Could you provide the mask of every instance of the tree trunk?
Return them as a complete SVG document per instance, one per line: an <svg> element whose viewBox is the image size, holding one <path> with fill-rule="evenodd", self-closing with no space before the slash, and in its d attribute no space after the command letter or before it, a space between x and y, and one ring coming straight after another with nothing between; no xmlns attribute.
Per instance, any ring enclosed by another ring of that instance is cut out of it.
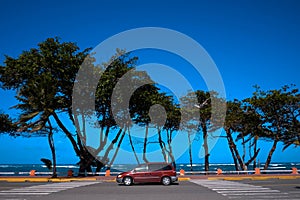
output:
<svg viewBox="0 0 300 200"><path fill-rule="evenodd" d="M256 137L258 136L255 136L254 139L254 145L253 143L254 146L253 148L254 154L257 150L257 138ZM253 161L253 169L255 169L257 164L256 163L256 156L255 159Z"/></svg>
<svg viewBox="0 0 300 200"><path fill-rule="evenodd" d="M250 158L245 164L246 167L248 167L251 162L256 159L257 156L260 150L260 147L255 153L254 151L254 155L251 157Z"/></svg>
<svg viewBox="0 0 300 200"><path fill-rule="evenodd" d="M102 162L107 163L108 161L108 156L110 152L113 148L114 144L117 142L119 137L123 131L121 130L123 129L120 129L117 134L116 136L107 149L103 157Z"/></svg>
<svg viewBox="0 0 300 200"><path fill-rule="evenodd" d="M80 150L81 156L80 160L80 164L82 164L82 166L80 166L79 176L83 176L88 175L91 173L92 173L91 164L93 163L94 159L94 158L86 148L82 144L82 138L80 133L78 133L76 134L77 140L77 144ZM84 143L86 142L84 141L83 141Z"/></svg>
<svg viewBox="0 0 300 200"><path fill-rule="evenodd" d="M92 164L95 160L94 156L90 154L90 152L82 145L81 140L79 133L76 134L77 138L77 143L76 141L74 138L74 137L71 132L68 131L68 130L61 121L58 116L54 111L52 114L55 120L58 125L66 135L69 140L71 143L74 150L76 154L79 158L80 160L78 164L79 164L79 176L85 176L85 172L91 172L91 166ZM73 121L75 124L74 120Z"/></svg>
<svg viewBox="0 0 300 200"><path fill-rule="evenodd" d="M228 137L232 134L230 134L230 130L226 129L225 131L227 136L226 137L226 138L228 142L228 146L230 150L234 163L236 171L239 171L238 161L237 160L234 149L233 150L234 146L232 143L233 142L231 137Z"/></svg>
<svg viewBox="0 0 300 200"><path fill-rule="evenodd" d="M75 152L77 156L81 157L81 154L76 142L73 136L67 129L60 120L56 113L54 111L53 114L52 114L55 120L58 125L66 135L67 137L70 141Z"/></svg>
<svg viewBox="0 0 300 200"><path fill-rule="evenodd" d="M52 169L53 175L52 173L52 178L56 178L57 176L56 160L56 155L54 142L53 137L53 131L52 126L50 122L50 120L48 120L49 125L50 127L50 131L48 135L48 142L51 150L52 156Z"/></svg>
<svg viewBox="0 0 300 200"><path fill-rule="evenodd" d="M158 141L161 149L162 155L165 161L167 161L167 156L165 150L165 144L163 140L162 141L161 132L161 128L157 128L158 130Z"/></svg>
<svg viewBox="0 0 300 200"><path fill-rule="evenodd" d="M93 176L94 175L92 169L91 163L88 163L88 165L86 167L87 176Z"/></svg>
<svg viewBox="0 0 300 200"><path fill-rule="evenodd" d="M200 126L202 126L203 136L203 143L204 141L203 145L205 156L205 171L208 172L209 170L209 156L210 156L208 148L208 138L207 127L205 123L201 123L203 124Z"/></svg>
<svg viewBox="0 0 300 200"><path fill-rule="evenodd" d="M108 136L110 129L109 125L108 127L106 127L104 138L103 137L103 128L101 128L100 142L99 149L98 147L96 151L95 152L96 155L98 155L104 148L107 142Z"/></svg>
<svg viewBox="0 0 300 200"><path fill-rule="evenodd" d="M84 159L80 159L80 162L78 163L79 165L79 169L78 176L82 177L86 176L87 166L86 168L87 164L86 161Z"/></svg>
<svg viewBox="0 0 300 200"><path fill-rule="evenodd" d="M96 161L95 157L84 147L80 151L82 158L80 158L79 167L79 172L78 176L86 176L86 172L87 173L88 173L87 175L92 175L92 169L91 167Z"/></svg>
<svg viewBox="0 0 300 200"><path fill-rule="evenodd" d="M122 135L118 143L117 148L109 164L109 168L110 168L112 164L113 164L118 153L122 142L125 135L126 131L124 130Z"/></svg>
<svg viewBox="0 0 300 200"><path fill-rule="evenodd" d="M128 126L128 135L131 147L133 152L138 165L140 164L140 163L135 150L132 139L130 132L130 128Z"/></svg>
<svg viewBox="0 0 300 200"><path fill-rule="evenodd" d="M236 144L235 144L231 134L231 132L232 131L229 130L225 131L228 139L229 141L229 143L234 152L235 156L235 157L237 160L239 164L239 166L238 170L243 169L241 170L245 170L245 165L238 151Z"/></svg>
<svg viewBox="0 0 300 200"><path fill-rule="evenodd" d="M190 133L186 133L188 134L189 149L189 154L190 166L190 170L193 171L193 165L192 150L192 142L190 136L191 138Z"/></svg>
<svg viewBox="0 0 300 200"><path fill-rule="evenodd" d="M244 135L242 133L242 140L243 152L242 159L245 164L246 151L246 147Z"/></svg>
<svg viewBox="0 0 300 200"><path fill-rule="evenodd" d="M264 166L264 170L267 170L269 166L269 165L271 162L272 156L274 152L276 149L278 141L279 140L275 139L272 146L271 150L270 150L266 161Z"/></svg>
<svg viewBox="0 0 300 200"><path fill-rule="evenodd" d="M171 129L170 131L167 130L168 143L168 147L169 149L168 153L171 159L171 161L175 169L176 169L176 165L175 158L173 154L172 145L171 146L172 140L172 133Z"/></svg>
<svg viewBox="0 0 300 200"><path fill-rule="evenodd" d="M143 159L145 163L148 163L149 162L147 158L146 159L147 148L146 150L147 146L148 132L149 127L147 123L146 127L144 140L143 151Z"/></svg>
<svg viewBox="0 0 300 200"><path fill-rule="evenodd" d="M97 160L95 160L96 164L96 168L95 172L97 173L101 171L101 170L105 165L101 162Z"/></svg>

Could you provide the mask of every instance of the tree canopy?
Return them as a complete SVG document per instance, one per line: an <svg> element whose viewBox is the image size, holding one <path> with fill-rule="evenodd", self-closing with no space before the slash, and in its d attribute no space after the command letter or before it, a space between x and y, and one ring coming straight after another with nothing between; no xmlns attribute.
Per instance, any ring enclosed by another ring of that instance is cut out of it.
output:
<svg viewBox="0 0 300 200"><path fill-rule="evenodd" d="M2 112L0 114L0 133L7 133L11 135L15 135L16 127L13 122L13 121L9 116L9 115Z"/></svg>
<svg viewBox="0 0 300 200"><path fill-rule="evenodd" d="M15 90L18 103L13 108L18 110L20 114L17 119L12 119L6 113L0 113L0 132L15 136L36 134L42 136L48 136L50 147L55 158L53 135L57 130L63 133L70 142L79 159L80 173L91 172L91 166L95 165L99 171L103 166L113 164L115 159L127 133L131 148L138 163L140 162L135 149L142 149L144 162L148 162L147 153L147 145L155 143L160 148L163 159L167 160L168 156L175 165L176 159L173 154L173 149L177 147L172 143L175 133L181 131L188 133L190 158L192 158L193 139L192 134L202 135L203 147L205 154L205 170L209 172L209 152L208 139L214 131L224 128L230 151L237 170L245 170L250 163L255 162L260 150L257 141L261 139L273 142L265 166L267 169L279 141L285 145L284 149L292 145L300 146L300 97L299 90L294 86L285 86L280 89L264 91L257 87L252 97L242 100L227 101L227 110L224 127L221 121L225 116L213 113L212 104L217 107L224 105L226 100L219 97L217 92L199 90L189 93L180 99L181 104L170 95L164 92L154 83L146 72L134 70L139 59L122 50L116 50L116 53L107 64L97 64L96 56L90 53L90 49L80 50L76 43L68 42L61 42L59 38L49 38L30 50L22 52L16 59L6 55L4 63L0 68L0 87L5 90ZM96 111L96 120L92 125L99 128L99 146L95 147L88 146L87 139L89 132L87 125L87 119L93 115ZM143 141L138 141L138 139L130 134L130 129L134 124L145 128ZM85 77L81 77L84 83L74 89L77 73L82 66L85 71ZM148 134L149 128L154 128L157 132L157 138L149 138ZM74 103L74 93L85 100ZM237 142L241 142L244 153L240 153L237 147ZM90 101L95 102L95 110L87 106ZM246 145L250 146L248 160L246 160ZM128 76L127 82L122 82L123 76ZM95 80L98 84L94 89L92 84ZM70 120L71 128L64 120ZM186 116L199 116L195 118L186 118ZM120 105L128 105L125 109ZM131 94L130 99L125 95ZM139 86L135 88L131 88L135 85ZM78 107L74 108L75 103Z"/></svg>

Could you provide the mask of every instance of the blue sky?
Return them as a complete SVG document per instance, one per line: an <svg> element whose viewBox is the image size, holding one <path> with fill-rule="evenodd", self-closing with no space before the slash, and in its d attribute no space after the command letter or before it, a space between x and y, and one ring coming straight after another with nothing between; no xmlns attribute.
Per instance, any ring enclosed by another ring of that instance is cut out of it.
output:
<svg viewBox="0 0 300 200"><path fill-rule="evenodd" d="M194 39L204 47L216 64L224 81L227 99L232 99L236 98L241 99L251 96L253 90L252 86L258 83L264 90L278 88L284 85L293 83L300 87L300 13L300 2L296 0L278 1L241 0L183 1L160 1L156 0L146 1L111 1L107 0L95 1L33 1L2 0L0 4L0 23L1 27L0 48L0 64L4 59L4 55L17 56L23 51L32 47L49 37L59 36L64 41L71 41L76 42L80 48L94 47L107 38L120 32L134 28L151 26L169 28L183 33ZM50 157L46 138L25 139L0 136L0 152L8 152L0 157L0 163L39 163L40 157ZM59 163L75 163L77 160L62 134L57 134L56 139ZM290 149L283 154L279 147L274 156L274 161L299 161L299 149ZM13 97L13 93L0 91L0 109L9 112L8 108L16 103ZM212 162L231 162L230 157L224 157L220 152L228 151L226 145L219 145L213 151L215 156L210 157ZM262 151L268 152L269 144L264 144ZM266 157L262 152L262 161ZM64 154L58 152L68 152Z"/></svg>

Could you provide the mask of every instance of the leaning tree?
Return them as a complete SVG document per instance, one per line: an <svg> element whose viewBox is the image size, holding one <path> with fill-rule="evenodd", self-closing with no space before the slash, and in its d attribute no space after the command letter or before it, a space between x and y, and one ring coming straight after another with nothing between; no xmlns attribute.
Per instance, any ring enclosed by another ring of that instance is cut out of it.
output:
<svg viewBox="0 0 300 200"><path fill-rule="evenodd" d="M297 144L297 140L299 139L299 132L297 132L299 129L299 112L300 108L299 97L299 92L294 85L289 86L284 86L280 89L271 90L265 91L261 90L257 85L256 87L256 91L251 98L244 100L249 103L255 111L261 117L262 121L262 126L264 130L262 138L273 143L264 166L264 169L267 169L271 161L273 155L276 149L279 142L283 142L288 146L291 144Z"/></svg>
<svg viewBox="0 0 300 200"><path fill-rule="evenodd" d="M137 58L129 56L129 53L119 50L116 53L107 64L101 64L96 60L97 55L89 54L90 49L80 50L76 44L71 42L62 42L57 38L50 38L38 44L38 46L22 53L16 58L6 56L3 66L0 67L0 81L2 89L7 90L15 90L18 103L15 107L20 113L16 123L18 132L39 133L45 133L50 136L49 141L53 141L52 138L53 133L52 128L59 128L71 143L74 150L79 159L79 171L82 176L86 172L91 172L91 166L96 165L98 171L108 163L110 155L115 145L120 145L128 128L116 123L112 109L112 94L118 82L123 75L135 67ZM87 145L88 126L88 122L91 116L93 117L96 111L96 118L92 125L99 128L99 147L91 147ZM84 76L79 80L83 81L78 88L73 86L78 83L78 69L84 70ZM133 77L137 79L144 79L148 77L142 72L140 75ZM94 101L95 108L89 108L90 101ZM74 94L86 98L81 98L74 100ZM134 104L140 104L144 103L138 100ZM95 81L98 83L96 89L94 86ZM78 105L77 109L72 105Z"/></svg>

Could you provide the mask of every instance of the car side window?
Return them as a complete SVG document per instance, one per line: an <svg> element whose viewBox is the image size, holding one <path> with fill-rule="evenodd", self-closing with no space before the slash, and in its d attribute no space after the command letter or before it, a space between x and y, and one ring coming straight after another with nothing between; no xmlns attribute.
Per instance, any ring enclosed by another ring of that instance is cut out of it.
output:
<svg viewBox="0 0 300 200"><path fill-rule="evenodd" d="M170 165L156 164L151 164L153 165L149 165L149 171L159 171L172 170L172 167Z"/></svg>
<svg viewBox="0 0 300 200"><path fill-rule="evenodd" d="M148 171L148 166L146 165L141 165L137 167L133 170L136 172L144 172Z"/></svg>
<svg viewBox="0 0 300 200"><path fill-rule="evenodd" d="M161 169L164 170L172 170L172 167L169 165L165 166Z"/></svg>
<svg viewBox="0 0 300 200"><path fill-rule="evenodd" d="M149 170L152 171L156 171L160 170L162 166L157 164L150 164L149 166Z"/></svg>

